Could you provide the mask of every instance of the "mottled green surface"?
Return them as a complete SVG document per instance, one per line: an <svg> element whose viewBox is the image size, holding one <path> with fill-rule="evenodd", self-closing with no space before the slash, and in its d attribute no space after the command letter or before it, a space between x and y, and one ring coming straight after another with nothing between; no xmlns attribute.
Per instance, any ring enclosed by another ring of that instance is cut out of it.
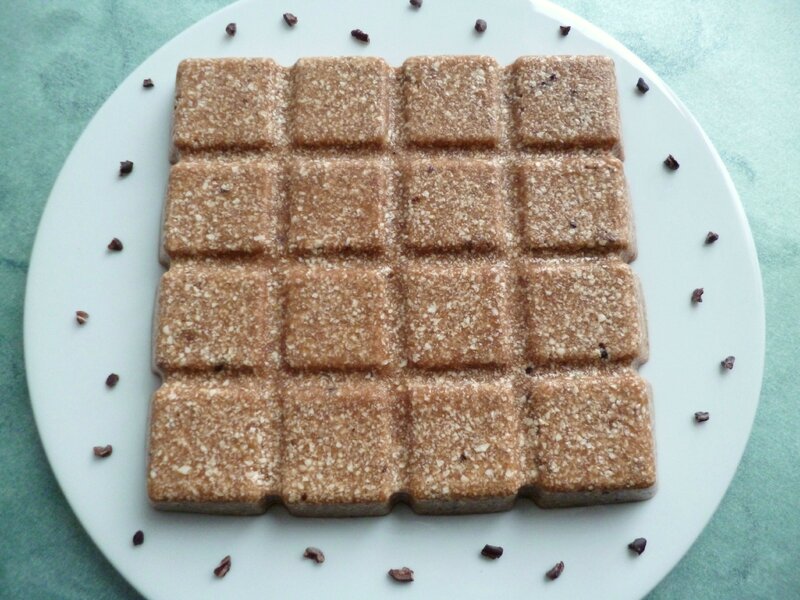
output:
<svg viewBox="0 0 800 600"><path fill-rule="evenodd" d="M563 4L615 36L654 68L690 108L718 148L738 187L754 232L763 271L767 310L767 365L761 403L750 443L737 475L717 514L689 553L653 593L651 598L800 598L800 411L795 407L799 382L793 357L800 330L797 300L800 284L800 40L800 3L796 0L669 0L563 0ZM47 464L36 432L25 383L22 350L22 312L25 276L36 227L54 179L74 142L97 109L134 67L165 42L198 19L228 3L223 0L174 0L166 3L143 0L0 0L0 329L0 533L0 598L138 598L95 548L68 507Z"/></svg>

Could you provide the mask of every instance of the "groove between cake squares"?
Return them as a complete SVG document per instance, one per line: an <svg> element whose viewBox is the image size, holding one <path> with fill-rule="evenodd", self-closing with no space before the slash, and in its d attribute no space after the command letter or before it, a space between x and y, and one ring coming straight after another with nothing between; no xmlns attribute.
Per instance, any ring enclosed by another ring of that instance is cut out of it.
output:
<svg viewBox="0 0 800 600"><path fill-rule="evenodd" d="M173 136L177 161L170 174L162 236L162 259L169 267L161 282L154 331L154 363L164 382L152 401L148 481L149 497L158 508L253 514L280 500L295 514L317 516L384 514L399 499L427 513L479 512L508 509L518 495L529 496L544 507L644 499L654 492L655 466L648 386L635 371L648 355L646 323L638 280L628 265L637 251L623 168L613 62L599 57L524 57L505 69L486 57L417 57L394 70L378 58L304 59L286 69L267 59L188 60L179 66Z"/></svg>

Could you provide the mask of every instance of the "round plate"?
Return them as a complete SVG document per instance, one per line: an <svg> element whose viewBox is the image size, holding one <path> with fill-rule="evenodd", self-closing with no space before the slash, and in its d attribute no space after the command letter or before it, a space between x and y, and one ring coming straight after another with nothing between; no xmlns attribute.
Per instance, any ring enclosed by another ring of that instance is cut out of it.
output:
<svg viewBox="0 0 800 600"><path fill-rule="evenodd" d="M137 589L150 598L336 597L373 598L402 593L404 598L523 598L546 592L549 598L601 597L632 598L643 596L674 566L706 524L729 485L746 443L758 401L764 356L763 300L757 258L746 219L729 176L711 144L691 115L650 69L618 43L581 19L553 5L522 0L488 4L480 0L426 2L420 11L401 0L392 3L294 0L289 4L301 21L292 30L283 23L280 8L258 0L247 0L211 15L172 40L137 68L97 113L72 151L57 180L40 225L29 272L25 312L25 350L29 388L38 427L51 465L71 506L101 551ZM453 517L420 517L400 505L387 517L336 520L294 518L278 507L259 517L220 517L155 512L148 504L145 491L146 426L150 397L159 380L150 371L152 309L159 274L157 247L168 164L169 127L176 66L186 56L270 56L287 66L303 55L380 55L396 66L409 56L424 54L486 54L505 65L526 54L604 54L616 60L628 178L636 220L640 256L633 265L643 284L649 322L651 358L641 371L654 390L659 491L653 500L634 504L545 511L524 499L508 513ZM385 571L402 565L416 570L416 582L406 586L390 581ZM328 560L321 566L300 557L308 544L323 548ZM492 562L478 556L485 542L504 546L503 558ZM216 579L211 572L224 555L232 555L233 567L225 579ZM561 579L549 583L543 573L559 560L567 565ZM114 454L104 461L93 458L92 445L114 444ZM625 545L639 536L648 538L647 552L637 557ZM133 159L136 170L124 179L117 176L118 160ZM371 35L369 46L353 41L348 32L357 26ZM679 171L667 171L661 162L670 152L682 163ZM105 246L114 235L126 244L123 253L109 253ZM701 285L706 291L702 305L691 306L690 292ZM105 389L104 379L112 370L122 376L115 390ZM634 87L639 75L649 81L651 92L641 96ZM709 410L712 420L699 426L692 418L696 410ZM89 323L80 328L73 317L78 308L90 313ZM735 354L735 370L722 372L719 360ZM130 536L142 528L146 543L133 548ZM483 36L472 31L478 16L489 23ZM721 234L717 244L703 245L708 229ZM224 34L225 24L236 21L239 31L233 39ZM156 88L142 89L144 77L154 78ZM573 25L569 36L560 36L560 24Z"/></svg>

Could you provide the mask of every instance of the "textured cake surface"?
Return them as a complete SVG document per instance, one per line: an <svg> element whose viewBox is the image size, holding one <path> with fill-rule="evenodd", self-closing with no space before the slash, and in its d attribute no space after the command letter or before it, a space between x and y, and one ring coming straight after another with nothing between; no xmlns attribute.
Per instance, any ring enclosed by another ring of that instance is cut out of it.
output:
<svg viewBox="0 0 800 600"><path fill-rule="evenodd" d="M377 58L305 58L287 69L268 59L188 59L178 69L173 133L174 157L165 204L161 256L168 269L161 281L154 327L154 365L164 380L152 403L149 446L148 493L156 508L236 514L259 513L277 501L299 516L384 515L397 500L430 514L505 510L521 495L548 507L645 499L654 493L656 477L649 387L635 370L648 356L647 329L638 279L627 263L636 257L635 235L623 167L614 65L604 57L523 57L505 68L489 57L413 57L396 69Z"/></svg>

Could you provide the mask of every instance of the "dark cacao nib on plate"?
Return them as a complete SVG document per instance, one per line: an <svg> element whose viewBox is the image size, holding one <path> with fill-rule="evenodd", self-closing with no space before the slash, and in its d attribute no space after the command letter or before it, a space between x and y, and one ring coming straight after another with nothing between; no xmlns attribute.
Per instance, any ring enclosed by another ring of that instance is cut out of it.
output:
<svg viewBox="0 0 800 600"><path fill-rule="evenodd" d="M112 454L113 449L111 445L107 445L103 446L93 446L93 452L96 457L102 458L106 458Z"/></svg>
<svg viewBox="0 0 800 600"><path fill-rule="evenodd" d="M396 569L391 569L387 572L389 576L396 581L404 583L410 582L414 581L414 571L407 567L404 567Z"/></svg>
<svg viewBox="0 0 800 600"><path fill-rule="evenodd" d="M487 544L486 544L481 551L481 555L494 560L500 558L503 554L503 547Z"/></svg>
<svg viewBox="0 0 800 600"><path fill-rule="evenodd" d="M666 167L670 170L675 171L679 169L680 165L673 155L669 154L663 162Z"/></svg>
<svg viewBox="0 0 800 600"><path fill-rule="evenodd" d="M324 553L318 548L314 547L307 547L305 550L303 555L304 557L312 560L318 564L324 563L325 559Z"/></svg>
<svg viewBox="0 0 800 600"><path fill-rule="evenodd" d="M645 550L647 542L646 538L637 538L627 545L631 551L636 552L637 555L641 555Z"/></svg>
<svg viewBox="0 0 800 600"><path fill-rule="evenodd" d="M221 578L225 576L230 570L232 562L229 555L223 558L213 572L216 577Z"/></svg>
<svg viewBox="0 0 800 600"><path fill-rule="evenodd" d="M548 579L554 580L561 576L564 570L565 566L563 561L559 561L550 569L545 574Z"/></svg>
<svg viewBox="0 0 800 600"><path fill-rule="evenodd" d="M365 43L369 43L370 39L368 34L363 31L359 29L355 29L351 31L351 36L361 42Z"/></svg>

